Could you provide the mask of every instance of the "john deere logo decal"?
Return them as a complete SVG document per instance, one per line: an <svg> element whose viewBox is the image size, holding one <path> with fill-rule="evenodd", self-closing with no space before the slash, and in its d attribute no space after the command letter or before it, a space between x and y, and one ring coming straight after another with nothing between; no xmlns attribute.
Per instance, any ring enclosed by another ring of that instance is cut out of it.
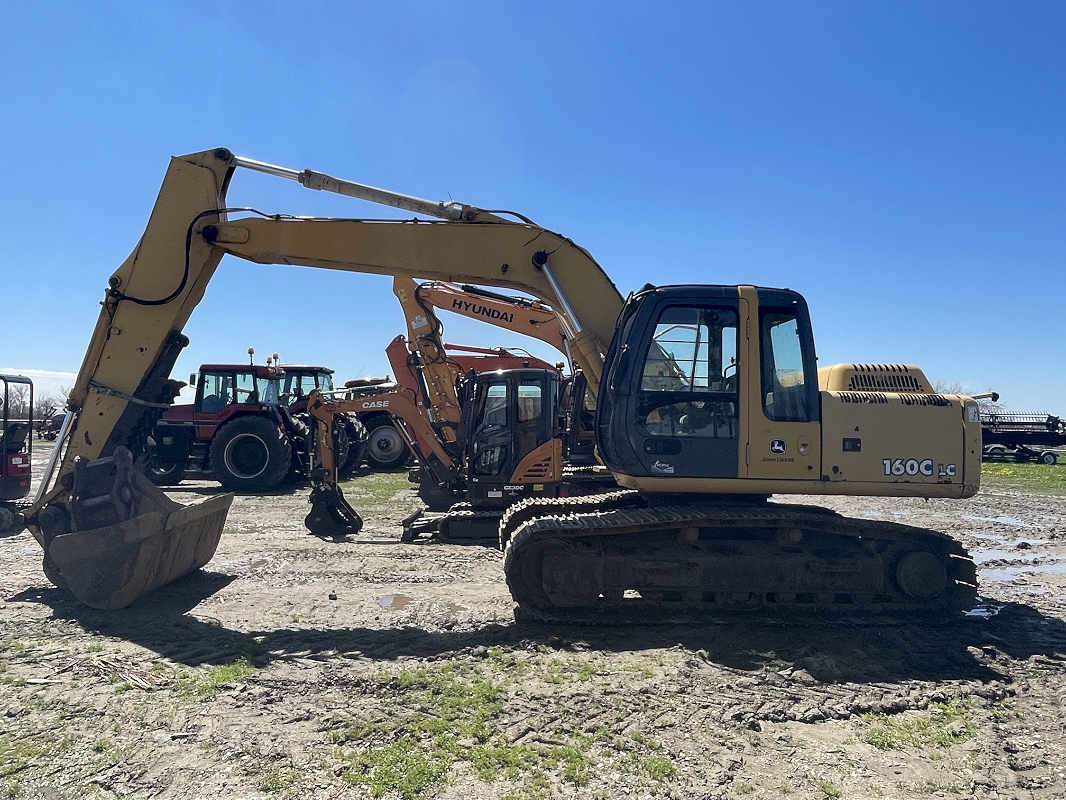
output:
<svg viewBox="0 0 1066 800"><path fill-rule="evenodd" d="M770 453L781 455L786 453L786 442L782 439L774 439L770 441Z"/></svg>

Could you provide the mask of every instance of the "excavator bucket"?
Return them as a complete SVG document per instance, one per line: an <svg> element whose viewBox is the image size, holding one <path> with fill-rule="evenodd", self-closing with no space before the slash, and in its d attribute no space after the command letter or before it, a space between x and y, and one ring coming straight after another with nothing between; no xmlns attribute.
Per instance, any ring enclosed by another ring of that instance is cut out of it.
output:
<svg viewBox="0 0 1066 800"><path fill-rule="evenodd" d="M47 552L63 576L68 589L82 602L90 607L109 610L123 608L139 597L207 564L215 553L232 500L233 494L224 494L168 513L150 512L111 526L61 535L54 538Z"/></svg>
<svg viewBox="0 0 1066 800"><path fill-rule="evenodd" d="M321 538L330 538L336 541L342 541L346 536L357 534L362 528L363 520L345 499L341 490L335 483L314 484L309 499L312 508L304 521L305 526L310 533Z"/></svg>
<svg viewBox="0 0 1066 800"><path fill-rule="evenodd" d="M143 473L132 467L132 454L120 446L112 457L76 463L70 505L73 530L50 537L44 558L58 570L49 575L83 603L93 608L111 610L123 608L138 598L208 563L215 553L233 497L229 492L186 507L167 498Z"/></svg>

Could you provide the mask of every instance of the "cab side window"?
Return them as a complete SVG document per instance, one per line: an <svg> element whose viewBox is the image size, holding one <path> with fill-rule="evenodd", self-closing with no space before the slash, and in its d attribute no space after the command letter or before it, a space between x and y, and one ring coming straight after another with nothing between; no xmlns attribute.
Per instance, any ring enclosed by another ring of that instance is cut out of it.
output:
<svg viewBox="0 0 1066 800"><path fill-rule="evenodd" d="M528 422L540 418L543 406L542 396L543 388L539 381L531 380L522 380L518 387L517 422Z"/></svg>
<svg viewBox="0 0 1066 800"><path fill-rule="evenodd" d="M661 312L643 362L639 395L637 428L646 435L736 438L738 434L737 338L738 314L735 308L717 307L669 306Z"/></svg>
<svg viewBox="0 0 1066 800"><path fill-rule="evenodd" d="M256 380L254 374L247 372L242 372L237 374L237 403L255 403L259 402Z"/></svg>
<svg viewBox="0 0 1066 800"><path fill-rule="evenodd" d="M768 310L761 314L761 336L760 340L763 408L767 418L776 421L806 422L812 419L810 393L804 364L802 341L796 316L793 312Z"/></svg>
<svg viewBox="0 0 1066 800"><path fill-rule="evenodd" d="M486 393L485 402L480 421L478 426L495 427L501 427L507 423L507 386L505 382L490 384Z"/></svg>
<svg viewBox="0 0 1066 800"><path fill-rule="evenodd" d="M233 402L234 376L230 373L204 373L200 385L200 412L209 414L216 413Z"/></svg>

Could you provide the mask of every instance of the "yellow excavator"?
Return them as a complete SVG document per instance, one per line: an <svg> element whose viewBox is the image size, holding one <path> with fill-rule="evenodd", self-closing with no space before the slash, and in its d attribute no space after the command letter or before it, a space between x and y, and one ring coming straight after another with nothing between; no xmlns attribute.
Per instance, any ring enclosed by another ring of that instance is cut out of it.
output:
<svg viewBox="0 0 1066 800"><path fill-rule="evenodd" d="M90 606L115 609L210 560L232 499L224 495L187 508L168 500L141 472L146 437L177 390L169 375L185 339L181 332L224 254L252 261L468 283L522 292L547 304L558 317L572 356L597 398L595 430L598 455L624 489L598 496L531 500L514 507L500 525L506 580L521 613L544 618L657 617L738 609L881 611L953 613L969 608L977 591L974 564L960 545L936 531L865 519L850 519L817 507L770 502L770 495L806 494L962 498L978 492L982 433L974 399L933 393L923 372L910 365L845 364L818 370L807 304L797 292L743 285L646 286L624 299L587 250L517 214L412 198L312 172L275 167L215 149L172 159L146 230L131 255L109 279L101 313L68 403L70 413L27 522L43 549L46 574ZM408 220L297 218L226 207L226 191L237 168L256 170L420 215ZM326 455L315 488L342 500ZM501 424L516 409L498 407Z"/></svg>

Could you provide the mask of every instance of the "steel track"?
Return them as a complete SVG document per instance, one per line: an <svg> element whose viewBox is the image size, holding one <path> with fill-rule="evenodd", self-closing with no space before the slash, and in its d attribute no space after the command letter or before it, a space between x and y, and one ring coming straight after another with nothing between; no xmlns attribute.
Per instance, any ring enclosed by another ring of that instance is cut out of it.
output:
<svg viewBox="0 0 1066 800"><path fill-rule="evenodd" d="M971 608L976 594L976 570L966 551L955 540L935 531L888 522L850 519L824 509L809 506L714 503L677 499L669 505L651 506L635 492L621 491L597 496L526 501L510 508L501 523L501 537L505 542L505 576L522 618L559 621L642 622L725 615L754 611L791 614L831 613L851 615L931 613L949 617Z"/></svg>

